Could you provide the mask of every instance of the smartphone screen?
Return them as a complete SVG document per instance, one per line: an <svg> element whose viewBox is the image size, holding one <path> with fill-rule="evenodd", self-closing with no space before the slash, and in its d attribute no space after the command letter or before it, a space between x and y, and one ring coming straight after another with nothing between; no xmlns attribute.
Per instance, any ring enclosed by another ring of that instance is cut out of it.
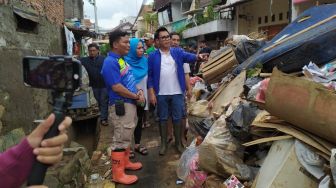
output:
<svg viewBox="0 0 336 188"><path fill-rule="evenodd" d="M47 89L51 89L63 91L71 91L75 90L79 87L80 67L78 63L70 61L64 61L64 59L56 59L45 57L47 58L39 57L25 57L23 61L24 75L24 83L32 87Z"/></svg>

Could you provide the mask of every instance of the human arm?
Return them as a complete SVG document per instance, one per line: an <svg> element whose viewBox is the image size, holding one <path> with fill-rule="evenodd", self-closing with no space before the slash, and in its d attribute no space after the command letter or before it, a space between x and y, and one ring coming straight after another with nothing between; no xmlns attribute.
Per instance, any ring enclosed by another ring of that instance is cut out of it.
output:
<svg viewBox="0 0 336 188"><path fill-rule="evenodd" d="M111 86L112 91L116 93L120 96L131 99L138 100L141 98L141 92L139 92L136 94L132 92L123 85L121 83L121 78L120 67L119 63L112 61L114 60L109 60L104 62L101 73L103 76L105 82L110 88ZM126 67L125 66L126 69L125 70L128 68Z"/></svg>
<svg viewBox="0 0 336 188"><path fill-rule="evenodd" d="M34 129L32 133L25 138L21 143L5 151L4 153L0 154L0 171L1 181L2 185L7 185L11 187L20 187L24 182L27 178L31 170L35 156L39 162L50 164L54 164L60 161L62 157L63 149L63 144L67 141L68 137L65 133L66 128L70 127L71 119L67 117L58 127L60 132L58 136L48 139L43 140L43 137L52 125L56 117L52 114L47 119Z"/></svg>
<svg viewBox="0 0 336 188"><path fill-rule="evenodd" d="M192 88L190 82L190 78L189 74L191 71L190 72L190 67L189 63L184 63L183 66L184 71L185 75L186 92L187 98L190 99L191 99L192 95Z"/></svg>
<svg viewBox="0 0 336 188"><path fill-rule="evenodd" d="M190 78L189 74L185 74L186 88L186 94L188 99L190 100L192 96L192 88L190 82Z"/></svg>
<svg viewBox="0 0 336 188"><path fill-rule="evenodd" d="M182 52L183 62L194 63L198 60L204 60L206 58L207 54L195 54L187 52L185 52L185 51L181 49Z"/></svg>
<svg viewBox="0 0 336 188"><path fill-rule="evenodd" d="M154 89L153 76L153 67L154 61L153 54L151 54L148 59L148 78L147 83L148 93L149 99L151 104L155 106L157 102L155 93Z"/></svg>
<svg viewBox="0 0 336 188"><path fill-rule="evenodd" d="M132 99L137 100L140 102L144 102L144 100L143 91L140 89L139 88L137 94L135 94L131 92L121 84L119 83L117 84L116 84L112 86L112 90L118 94L119 95L123 97Z"/></svg>
<svg viewBox="0 0 336 188"><path fill-rule="evenodd" d="M149 98L150 102L152 105L156 106L157 102L157 101L154 89L153 88L149 88L148 90L149 94Z"/></svg>

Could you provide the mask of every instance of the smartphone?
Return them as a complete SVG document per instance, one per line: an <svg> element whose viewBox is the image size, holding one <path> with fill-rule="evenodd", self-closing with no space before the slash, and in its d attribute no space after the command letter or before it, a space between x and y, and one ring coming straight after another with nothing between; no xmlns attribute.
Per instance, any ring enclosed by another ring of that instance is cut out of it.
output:
<svg viewBox="0 0 336 188"><path fill-rule="evenodd" d="M79 61L69 56L53 56L47 57L31 56L27 56L23 58L23 77L25 85L36 88L47 89L51 89L57 91L73 91L77 90L80 86L81 80L81 65Z"/></svg>

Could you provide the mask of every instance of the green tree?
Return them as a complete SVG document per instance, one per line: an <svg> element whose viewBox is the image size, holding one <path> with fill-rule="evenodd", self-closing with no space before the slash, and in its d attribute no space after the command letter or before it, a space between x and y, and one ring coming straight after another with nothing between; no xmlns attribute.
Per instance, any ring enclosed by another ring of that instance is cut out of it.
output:
<svg viewBox="0 0 336 188"><path fill-rule="evenodd" d="M152 33L158 26L158 14L156 13L147 13L143 15L143 17L145 21L147 32L151 32Z"/></svg>

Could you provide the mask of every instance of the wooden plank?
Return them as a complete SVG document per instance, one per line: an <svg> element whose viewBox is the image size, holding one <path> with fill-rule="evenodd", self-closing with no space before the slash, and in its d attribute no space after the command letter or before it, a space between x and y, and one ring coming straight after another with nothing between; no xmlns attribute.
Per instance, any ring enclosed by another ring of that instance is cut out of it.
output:
<svg viewBox="0 0 336 188"><path fill-rule="evenodd" d="M271 73L260 73L259 76L265 78L265 77L269 77L273 74Z"/></svg>
<svg viewBox="0 0 336 188"><path fill-rule="evenodd" d="M214 94L215 95L209 96L207 100L210 101L216 99L216 98L228 84L221 84L220 86Z"/></svg>
<svg viewBox="0 0 336 188"><path fill-rule="evenodd" d="M213 80L217 80L219 81L225 77L227 75L233 70L233 68L229 68L231 69L228 69L224 72L222 72L218 74L211 74L208 76L204 77L205 80L209 83L214 83Z"/></svg>
<svg viewBox="0 0 336 188"><path fill-rule="evenodd" d="M224 64L226 64L226 62L234 57L234 58L236 57L232 54L229 56L227 56L220 61L215 62L209 66L205 68L203 66L202 71L204 73L213 69L217 69L219 65Z"/></svg>
<svg viewBox="0 0 336 188"><path fill-rule="evenodd" d="M256 140L242 144L242 145L247 147L250 146L259 144L273 141L282 140L293 138L293 136L289 135L285 135L283 136L279 136L264 138Z"/></svg>
<svg viewBox="0 0 336 188"><path fill-rule="evenodd" d="M235 59L234 57L231 57L231 59L229 59L219 67L216 67L216 69L213 69L209 71L203 73L203 77L206 79L210 77L209 75L211 75L215 74L216 77L218 74L219 73L225 72L231 68L236 64Z"/></svg>
<svg viewBox="0 0 336 188"><path fill-rule="evenodd" d="M219 82L232 71L230 70L233 70L233 68L228 70L227 71L222 73L222 74L212 77L209 77L211 78L206 81L210 84Z"/></svg>
<svg viewBox="0 0 336 188"><path fill-rule="evenodd" d="M212 63L217 61L223 57L224 57L228 54L232 52L233 54L233 51L230 47L230 49L226 51L222 54L216 57L210 61L206 64L205 63L205 67L209 66L211 63L212 65Z"/></svg>
<svg viewBox="0 0 336 188"><path fill-rule="evenodd" d="M320 151L328 155L329 156L331 155L331 151L325 148L324 146L317 142L315 140L308 136L298 130L294 129L293 127L281 125L281 124L266 123L260 122L253 122L253 125L258 127L271 128L276 129L284 133L291 135L296 138L311 146Z"/></svg>
<svg viewBox="0 0 336 188"><path fill-rule="evenodd" d="M204 65L207 65L202 68L202 72L205 72L215 67L219 64L223 63L224 62L228 59L230 59L233 55L234 57L234 53L232 52L228 54L227 55L222 57L222 58L217 61L211 62L209 62Z"/></svg>

